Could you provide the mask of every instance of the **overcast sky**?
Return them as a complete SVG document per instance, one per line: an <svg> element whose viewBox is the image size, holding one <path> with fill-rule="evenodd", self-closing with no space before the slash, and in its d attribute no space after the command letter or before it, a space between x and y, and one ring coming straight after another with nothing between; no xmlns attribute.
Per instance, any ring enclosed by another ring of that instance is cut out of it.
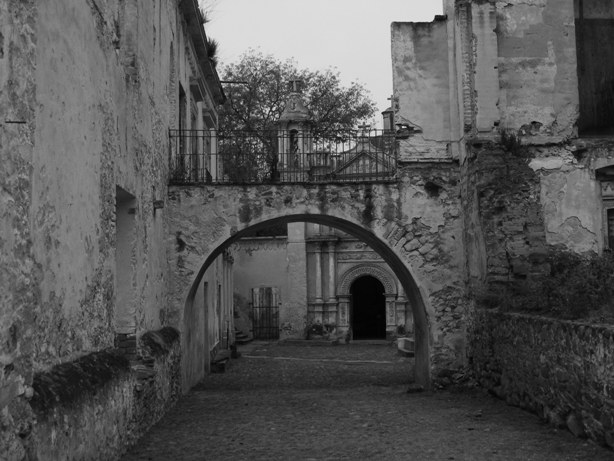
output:
<svg viewBox="0 0 614 461"><path fill-rule="evenodd" d="M431 21L436 14L442 14L442 0L200 0L205 5L211 5L211 22L205 26L208 35L219 42L219 55L222 63L234 62L245 51L251 47L281 59L294 58L299 67L322 70L331 67L337 68L345 85L358 80L368 89L381 112L389 106L388 98L392 92L390 26L391 22L412 22Z"/></svg>

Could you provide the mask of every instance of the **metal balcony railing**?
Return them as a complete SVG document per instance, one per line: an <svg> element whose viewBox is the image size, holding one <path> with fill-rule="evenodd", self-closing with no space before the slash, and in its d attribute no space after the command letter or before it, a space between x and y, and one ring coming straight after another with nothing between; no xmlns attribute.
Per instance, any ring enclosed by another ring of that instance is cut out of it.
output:
<svg viewBox="0 0 614 461"><path fill-rule="evenodd" d="M300 183L367 182L390 181L396 179L397 161L395 133L378 130L336 132L317 137L296 131L264 131L260 132L226 131L216 133L206 130L170 130L170 158L171 184L224 184Z"/></svg>

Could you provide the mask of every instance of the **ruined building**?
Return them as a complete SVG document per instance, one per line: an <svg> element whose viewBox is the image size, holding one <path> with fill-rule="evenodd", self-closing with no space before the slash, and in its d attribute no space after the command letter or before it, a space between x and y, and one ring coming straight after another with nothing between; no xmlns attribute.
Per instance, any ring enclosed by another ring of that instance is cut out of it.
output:
<svg viewBox="0 0 614 461"><path fill-rule="evenodd" d="M608 327L476 309L474 294L485 285L527 279L547 271L546 253L557 244L578 252L602 252L613 244L614 148L611 138L614 7L606 0L444 0L444 15L429 23L393 23L392 31L394 141L379 145L377 169L363 174L364 162L344 172L288 123L287 148L277 141L277 174L257 184L232 182L232 169L216 131L216 106L225 102L195 0L101 0L50 2L0 2L0 183L0 286L0 457L54 459L67 452L79 458L116 456L165 411L175 398L204 377L212 355L233 342L232 245L242 237L274 225L301 223L335 228L366 243L392 270L412 311L415 345L414 381L427 388L440 375L468 365L494 393L609 445L614 445L613 331ZM342 309L327 311L339 325Z"/></svg>
<svg viewBox="0 0 614 461"><path fill-rule="evenodd" d="M169 169L169 129L197 129L215 133L218 108L225 96L208 54L208 42L196 1L154 0L93 0L81 2L0 1L0 170L0 262L0 459L60 459L66 452L81 460L94 454L101 459L110 459L156 421L178 396L187 376L203 377L205 361L180 369L181 350L204 349L205 335L213 348L222 341L232 304L229 254L221 255L208 275L209 303L217 308L210 311L206 336L204 322L188 336L178 338L169 307L169 286L172 281L167 251L168 245L182 245L181 236L169 235L167 220ZM186 143L175 154L193 147Z"/></svg>

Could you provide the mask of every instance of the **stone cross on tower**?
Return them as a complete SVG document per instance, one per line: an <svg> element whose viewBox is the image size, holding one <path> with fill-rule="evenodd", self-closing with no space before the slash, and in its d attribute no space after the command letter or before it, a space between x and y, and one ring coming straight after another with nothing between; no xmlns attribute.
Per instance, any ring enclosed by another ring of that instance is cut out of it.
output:
<svg viewBox="0 0 614 461"><path fill-rule="evenodd" d="M362 129L361 136L365 136L368 131L370 130L371 126L370 124L361 124L363 125L358 125L358 127L361 131Z"/></svg>
<svg viewBox="0 0 614 461"><path fill-rule="evenodd" d="M394 110L392 111L398 110L398 98L393 95L386 99L391 101L391 108Z"/></svg>
<svg viewBox="0 0 614 461"><path fill-rule="evenodd" d="M300 92L300 88L302 84L302 80L298 79L291 79L293 80L289 80L289 82L290 90L295 93L299 93Z"/></svg>

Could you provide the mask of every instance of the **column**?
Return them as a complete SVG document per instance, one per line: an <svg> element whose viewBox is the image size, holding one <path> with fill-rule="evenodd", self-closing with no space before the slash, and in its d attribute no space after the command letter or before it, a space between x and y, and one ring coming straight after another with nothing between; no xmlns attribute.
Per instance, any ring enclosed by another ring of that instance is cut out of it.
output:
<svg viewBox="0 0 614 461"><path fill-rule="evenodd" d="M396 333L396 329L397 325L396 320L396 305L395 307L396 293L385 293L386 315L386 333L387 337Z"/></svg>
<svg viewBox="0 0 614 461"><path fill-rule="evenodd" d="M322 295L322 280L321 259L321 255L322 249L320 243L316 243L315 254L315 297L316 295L315 301L321 303L323 302Z"/></svg>
<svg viewBox="0 0 614 461"><path fill-rule="evenodd" d="M322 296L322 281L321 258L321 244L318 242L316 242L314 256L315 254L315 275L314 279L315 285L315 299L313 305L314 323L324 323L325 319L323 314L324 308L324 304Z"/></svg>
<svg viewBox="0 0 614 461"><path fill-rule="evenodd" d="M328 289L329 298L328 301L330 303L336 303L336 270L335 251L336 241L327 241L328 251L329 274Z"/></svg>
<svg viewBox="0 0 614 461"><path fill-rule="evenodd" d="M396 313L397 325L402 325L407 326L407 317L406 312L407 300L402 292L398 296L395 303L396 307Z"/></svg>
<svg viewBox="0 0 614 461"><path fill-rule="evenodd" d="M349 315L350 295L338 295L338 303L339 303L338 307L337 326L341 329L346 329L349 325Z"/></svg>
<svg viewBox="0 0 614 461"><path fill-rule="evenodd" d="M222 163L218 157L218 147L217 134L215 128L210 128L210 172L213 182L219 181L222 177L221 167Z"/></svg>

